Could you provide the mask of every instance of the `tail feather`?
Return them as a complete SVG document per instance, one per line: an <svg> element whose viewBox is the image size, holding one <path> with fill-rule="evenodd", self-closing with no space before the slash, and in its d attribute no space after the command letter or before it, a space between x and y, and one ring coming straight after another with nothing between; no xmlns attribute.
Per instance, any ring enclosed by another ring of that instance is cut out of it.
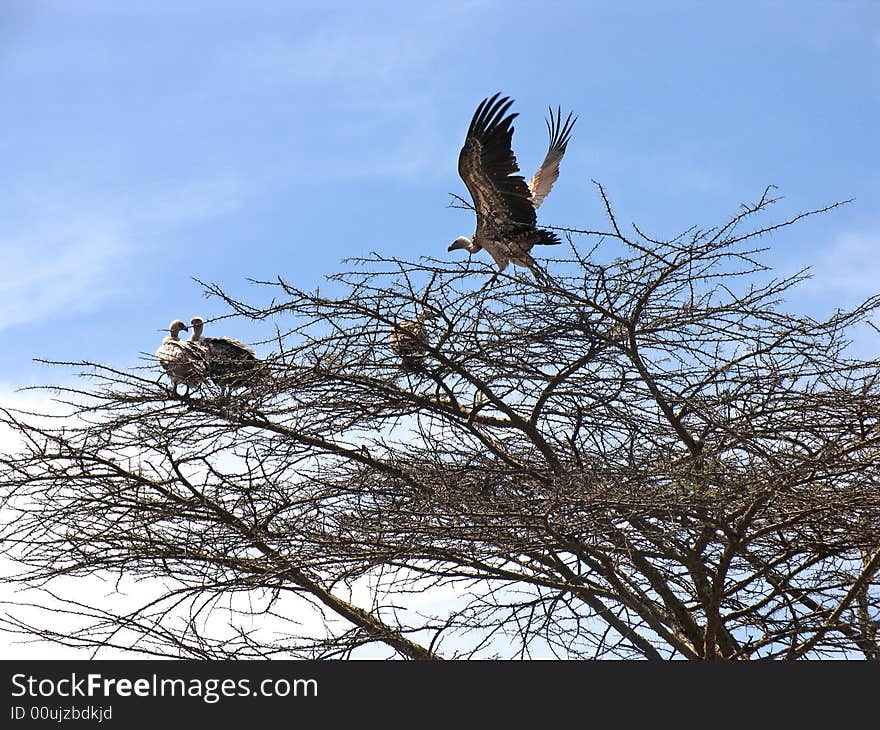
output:
<svg viewBox="0 0 880 730"><path fill-rule="evenodd" d="M537 231L539 238L535 245L557 245L561 243L561 240L555 232L548 230L539 228Z"/></svg>

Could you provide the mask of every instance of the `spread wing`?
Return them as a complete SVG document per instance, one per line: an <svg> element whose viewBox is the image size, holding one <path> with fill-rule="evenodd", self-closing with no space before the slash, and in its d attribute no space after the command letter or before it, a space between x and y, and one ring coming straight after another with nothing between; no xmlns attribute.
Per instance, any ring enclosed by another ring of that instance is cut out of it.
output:
<svg viewBox="0 0 880 730"><path fill-rule="evenodd" d="M548 151L542 164L528 184L532 196L532 200L535 210L539 207L552 188L559 175L559 166L565 152L573 126L577 119L572 117L572 113L569 113L563 125L561 118L561 110L558 106L555 119L551 107L547 125L550 141Z"/></svg>
<svg viewBox="0 0 880 730"><path fill-rule="evenodd" d="M534 226L536 219L531 193L523 177L517 174L519 170L511 145L513 129L512 122L517 114L505 115L513 101L496 93L493 97L483 100L475 112L459 157L459 172L472 197L478 220L478 229L487 219L500 228L509 228L519 224Z"/></svg>

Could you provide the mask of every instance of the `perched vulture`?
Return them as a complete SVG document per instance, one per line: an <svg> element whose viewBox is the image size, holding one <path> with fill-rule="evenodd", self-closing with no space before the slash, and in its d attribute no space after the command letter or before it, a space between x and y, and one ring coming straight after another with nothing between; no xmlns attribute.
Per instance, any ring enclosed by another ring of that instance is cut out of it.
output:
<svg viewBox="0 0 880 730"><path fill-rule="evenodd" d="M266 378L266 365L256 357L252 349L235 339L226 337L211 337L201 338L205 320L199 317L193 317L191 321L192 333L187 343L203 347L206 353L206 364L207 374L214 383L222 388L234 389L254 385Z"/></svg>
<svg viewBox="0 0 880 730"><path fill-rule="evenodd" d="M530 251L535 244L556 244L560 242L556 233L536 227L536 211L550 191L559 174L559 166L576 119L570 112L563 124L559 107L555 117L551 109L547 125L550 138L549 149L540 168L528 183L518 174L519 168L511 146L515 113L506 114L514 100L496 94L480 103L473 117L459 159L459 172L472 198L477 219L476 229L471 239L461 235L447 250L465 249L472 254L486 248L501 272L511 263L536 271Z"/></svg>
<svg viewBox="0 0 880 730"><path fill-rule="evenodd" d="M204 380L206 373L206 364L205 353L202 348L193 346L190 341L181 341L179 337L180 331L188 329L182 321L174 320L168 327L170 335L165 337L155 354L158 360L170 377L176 393L177 386L182 383L186 386L187 392L199 386Z"/></svg>
<svg viewBox="0 0 880 730"><path fill-rule="evenodd" d="M433 319L434 315L422 310L415 320L407 320L398 322L393 326L389 338L391 349L401 360L403 369L417 371L422 369L422 363L428 353L426 349L426 334L425 322L429 319Z"/></svg>

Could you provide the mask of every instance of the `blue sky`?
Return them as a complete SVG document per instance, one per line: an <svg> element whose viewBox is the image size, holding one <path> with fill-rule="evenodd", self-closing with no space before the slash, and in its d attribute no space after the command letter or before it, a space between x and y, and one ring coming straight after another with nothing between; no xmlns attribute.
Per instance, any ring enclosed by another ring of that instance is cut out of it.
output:
<svg viewBox="0 0 880 730"><path fill-rule="evenodd" d="M220 303L205 299L191 277L220 283L237 294L248 295L247 277L288 279L308 289L339 268L339 259L377 250L400 256L445 256L449 241L474 229L470 213L448 208L449 192L466 193L456 171L457 155L473 111L481 99L499 90L516 98L515 151L528 176L546 151L545 109L557 103L579 115L559 181L539 213L544 224L600 228L604 217L590 179L603 182L623 222L634 221L655 236L671 236L693 225L713 225L773 182L784 196L779 216L853 197L855 203L764 241L780 273L813 265L816 277L789 305L821 314L880 291L880 3L875 0L680 2L583 0L579 2L319 2L112 0L0 0L0 337L0 403L29 407L16 387L64 381L70 374L33 363L33 357L101 360L124 368L141 364L139 352L154 352L170 319L221 314ZM244 323L226 319L213 333L254 340ZM864 346L876 354L876 335L869 334Z"/></svg>
<svg viewBox="0 0 880 730"><path fill-rule="evenodd" d="M0 384L4 392L33 383L56 382L66 375L33 363L31 358L92 359L129 367L155 348L170 319L222 314L220 303L203 298L194 276L247 296L246 277L283 277L308 288L339 268L339 259L377 250L401 256L444 255L451 239L474 228L470 213L448 208L448 192L465 194L455 163L470 118L480 99L499 90L516 98L515 151L528 176L546 151L545 109L558 103L580 115L558 183L540 213L543 223L601 228L603 215L590 179L604 183L621 217L660 237L718 221L774 182L785 196L780 215L854 196L856 203L768 240L770 258L782 272L812 264L817 276L794 305L824 312L880 290L880 149L880 2L865 0L712 3L698 2L464 2L424 3L181 2L3 0L0 4L0 97L3 101L0 192ZM243 323L225 320L222 333L253 341Z"/></svg>

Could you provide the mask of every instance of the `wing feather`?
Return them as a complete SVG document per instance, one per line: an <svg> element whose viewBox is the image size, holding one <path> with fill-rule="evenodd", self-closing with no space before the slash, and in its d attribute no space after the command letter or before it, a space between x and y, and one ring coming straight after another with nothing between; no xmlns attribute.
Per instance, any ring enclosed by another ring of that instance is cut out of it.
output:
<svg viewBox="0 0 880 730"><path fill-rule="evenodd" d="M205 338L201 342L208 348L208 375L219 385L227 385L233 387L240 387L260 381L265 374L264 364L256 357L253 350L236 339L227 337Z"/></svg>
<svg viewBox="0 0 880 730"><path fill-rule="evenodd" d="M256 355L250 347L232 337L223 337L215 338L211 338L204 338L202 341L221 356L229 358L237 358L247 360Z"/></svg>
<svg viewBox="0 0 880 730"><path fill-rule="evenodd" d="M204 349L189 341L182 341L166 338L156 352L156 357L174 384L183 383L190 387L197 387L205 379L207 363L207 354Z"/></svg>
<svg viewBox="0 0 880 730"><path fill-rule="evenodd" d="M535 226L536 218L531 192L519 170L511 145L513 129L512 123L517 114L506 114L513 102L509 97L500 97L498 93L490 98L484 99L475 112L459 157L459 172L472 197L478 218L478 230L484 219L491 219L494 225L502 227L514 227L518 224Z"/></svg>
<svg viewBox="0 0 880 730"><path fill-rule="evenodd" d="M559 174L559 165L565 153L572 129L577 119L569 113L563 124L561 118L561 108L558 106L555 118L551 107L548 120L546 122L550 139L548 151L543 162L538 170L529 182L528 186L531 192L534 209L538 208L549 193Z"/></svg>

